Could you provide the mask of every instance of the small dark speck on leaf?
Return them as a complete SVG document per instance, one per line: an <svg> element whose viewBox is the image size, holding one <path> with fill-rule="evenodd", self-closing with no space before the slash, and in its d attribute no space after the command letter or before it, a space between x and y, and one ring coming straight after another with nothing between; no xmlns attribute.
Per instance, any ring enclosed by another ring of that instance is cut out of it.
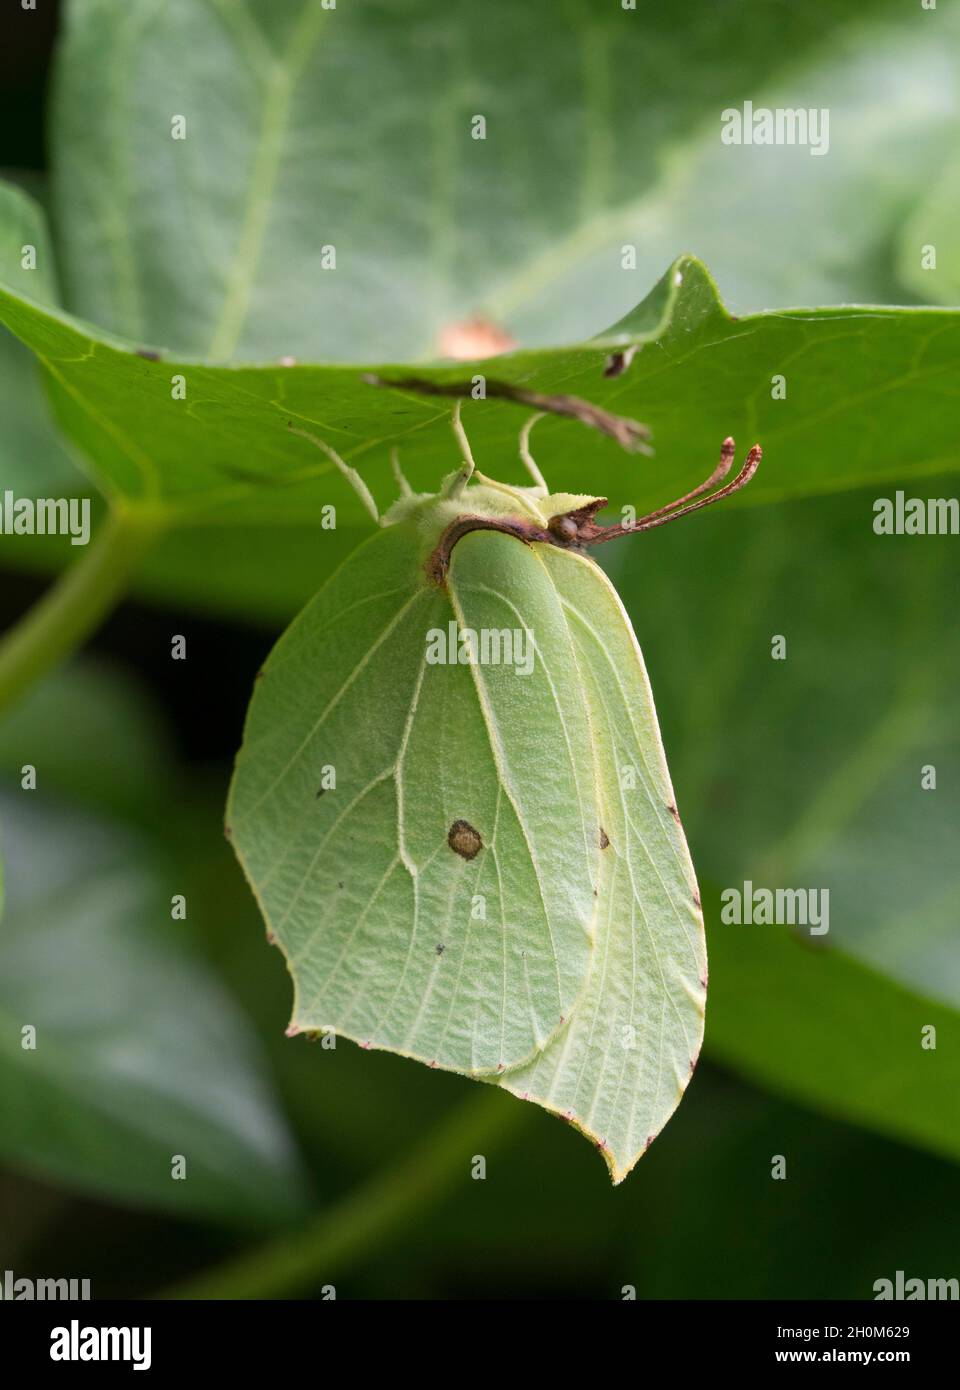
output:
<svg viewBox="0 0 960 1390"><path fill-rule="evenodd" d="M610 841L604 829L601 826L600 831L600 835L599 844L602 851L609 846Z"/></svg>
<svg viewBox="0 0 960 1390"><path fill-rule="evenodd" d="M673 804L668 804L667 809L679 826L681 822L677 807Z"/></svg>
<svg viewBox="0 0 960 1390"><path fill-rule="evenodd" d="M316 800L323 796L326 789L322 786L316 793Z"/></svg>
<svg viewBox="0 0 960 1390"><path fill-rule="evenodd" d="M224 832L225 838L230 839L232 834L231 826L227 825L224 828Z"/></svg>
<svg viewBox="0 0 960 1390"><path fill-rule="evenodd" d="M157 361L161 360L161 353L155 350L144 348L137 348L135 354L146 360L153 361Z"/></svg>
<svg viewBox="0 0 960 1390"><path fill-rule="evenodd" d="M444 943L438 943L435 949L438 956L444 952L445 948Z"/></svg>
<svg viewBox="0 0 960 1390"><path fill-rule="evenodd" d="M637 345L633 344L621 351L614 352L607 358L602 375L606 378L616 378L622 375L629 367L637 350Z"/></svg>
<svg viewBox="0 0 960 1390"><path fill-rule="evenodd" d="M694 891L693 896L693 900L697 909L701 909L702 907L701 899L698 891Z"/></svg>
<svg viewBox="0 0 960 1390"><path fill-rule="evenodd" d="M338 881L337 883L337 887L339 890L343 890L344 885L342 881Z"/></svg>
<svg viewBox="0 0 960 1390"><path fill-rule="evenodd" d="M479 852L483 845L481 837L477 830L465 820L459 819L452 824L448 833L447 840L449 845L452 850L466 860L472 860Z"/></svg>

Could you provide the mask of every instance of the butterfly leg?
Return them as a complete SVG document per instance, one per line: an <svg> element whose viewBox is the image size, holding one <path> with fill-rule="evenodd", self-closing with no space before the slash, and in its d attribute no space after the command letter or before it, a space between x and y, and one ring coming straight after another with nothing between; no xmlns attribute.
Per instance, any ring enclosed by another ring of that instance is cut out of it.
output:
<svg viewBox="0 0 960 1390"><path fill-rule="evenodd" d="M545 480L532 456L529 446L529 439L532 428L540 420L545 417L546 412L539 412L532 415L526 422L520 432L519 445L519 452L520 458L537 487L542 489L544 495L549 495L549 490Z"/></svg>
<svg viewBox="0 0 960 1390"><path fill-rule="evenodd" d="M454 434L460 447L462 458L462 463L459 471L451 476L444 489L444 493L447 497L458 498L476 470L476 466L467 436L461 420L461 402L458 398L455 404L451 421Z"/></svg>

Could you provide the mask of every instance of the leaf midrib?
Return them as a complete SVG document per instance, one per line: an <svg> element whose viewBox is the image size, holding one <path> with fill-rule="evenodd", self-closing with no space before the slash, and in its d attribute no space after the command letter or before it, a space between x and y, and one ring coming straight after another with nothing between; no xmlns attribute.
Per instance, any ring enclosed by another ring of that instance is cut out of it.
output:
<svg viewBox="0 0 960 1390"><path fill-rule="evenodd" d="M330 12L323 9L319 0L307 0L282 58L276 62L265 82L260 131L237 248L227 281L220 316L209 341L207 356L213 360L230 358L236 350L248 312L257 267L260 261L289 124L291 102L298 82L318 40L324 22Z"/></svg>

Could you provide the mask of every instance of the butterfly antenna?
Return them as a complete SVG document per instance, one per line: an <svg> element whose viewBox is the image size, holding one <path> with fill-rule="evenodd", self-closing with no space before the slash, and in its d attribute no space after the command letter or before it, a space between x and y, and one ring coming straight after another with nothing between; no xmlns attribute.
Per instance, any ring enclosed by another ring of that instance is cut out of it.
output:
<svg viewBox="0 0 960 1390"><path fill-rule="evenodd" d="M290 421L287 428L293 433L305 438L322 450L353 488L367 511L378 526L380 522L380 515L375 501L368 487L356 470L349 466L333 448L320 438L308 431L295 427Z"/></svg>

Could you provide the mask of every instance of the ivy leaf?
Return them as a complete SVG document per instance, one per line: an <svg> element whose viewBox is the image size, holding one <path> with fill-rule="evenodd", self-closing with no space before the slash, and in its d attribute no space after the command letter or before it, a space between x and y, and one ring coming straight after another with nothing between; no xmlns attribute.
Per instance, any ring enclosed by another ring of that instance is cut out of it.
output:
<svg viewBox="0 0 960 1390"><path fill-rule="evenodd" d="M135 343L205 358L217 338L239 358L408 359L437 353L443 330L483 308L525 345L581 342L626 312L681 245L693 245L740 310L784 303L951 297L949 235L940 230L941 270L917 268L934 207L902 220L951 159L953 128L943 120L956 79L944 14L920 25L883 0L864 0L854 20L824 0L788 12L766 0L745 0L732 9L694 0L682 33L659 11L535 0L521 8L494 0L483 10L459 0L439 18L426 0L407 5L401 25L383 0L324 13L315 0L253 11L233 0L132 0L127 6L77 0L66 9L52 120L57 247L68 309ZM717 340L705 344L722 369L713 374L694 358L695 400L677 407L661 370L623 407L656 425L658 460L629 471L608 446L567 427L540 427L557 470L553 485L580 488L574 464L614 500L652 506L698 472L727 431L765 434L796 415L837 423L837 437L779 437L758 490L780 469L792 486L848 486L850 447L884 467L889 420L925 418L917 439L890 448L919 469L943 452L943 439L924 441L937 389L932 379L911 416L911 391L893 364L918 348L912 335L893 343L857 337L832 344L829 359L795 361L775 344L757 388L752 363ZM145 563L142 591L223 611L289 616L347 551L316 525L317 489L298 492L268 450L259 482L286 489L282 531L263 491L244 524L233 487L184 541L172 534ZM770 106L829 105L834 125L829 159L812 159L806 150L720 145L716 113L747 98ZM389 489L384 459L337 432L342 421L315 406L329 399L326 378L312 379L309 413ZM408 474L431 488L449 464L432 456L446 435L427 424L406 445ZM58 547L39 540L10 549L8 564L62 565ZM513 410L488 438L504 477L515 452ZM868 418L845 427L846 348L859 366L849 406L870 399ZM775 411L765 399L785 359L799 370ZM894 392L888 419L872 434L874 392ZM341 502L346 526L353 504L333 479L323 500ZM17 383L7 421L19 419L30 385ZM487 113L487 140L469 138L473 113ZM351 170L370 170L362 199L351 195ZM229 439L234 470L248 442L239 428ZM336 272L320 266L325 244L340 250ZM201 459L213 446L196 435L182 442ZM949 210L949 166L934 201ZM186 140L172 139L172 119L186 113ZM105 444L88 425L82 437L93 452ZM891 243L900 245L899 280L888 262ZM635 269L623 270L623 243L636 251ZM24 238L12 232L0 245L17 253ZM703 206L729 209L705 224ZM541 61L525 61L532 35ZM375 71L375 92L356 86Z"/></svg>
<svg viewBox="0 0 960 1390"><path fill-rule="evenodd" d="M647 510L702 481L727 433L763 441L767 462L748 495L756 502L954 468L956 457L948 404L959 397L953 363L960 347L960 314L943 310L851 309L769 313L733 320L720 303L713 282L697 260L679 259L642 305L598 339L573 348L515 352L496 361L496 379L510 387L552 395L558 388L651 426L659 450L656 460L626 459L617 444L564 419L545 422L537 445L542 465L555 491L580 492L586 485L615 504ZM340 366L242 367L143 358L136 349L24 297L25 274L0 268L0 316L40 357L61 426L86 455L103 490L177 521L289 525L333 502L339 524L363 523L364 509L325 456L286 428L292 422L327 439L359 470L383 509L395 494L389 455L395 445L413 485L433 491L453 463L446 400L371 387L360 369ZM464 414L476 455L489 470L519 478L517 431L525 416L512 404L490 398L468 405ZM425 367L417 374L437 386L466 381L488 366ZM610 353L636 348L633 364L616 379L603 375ZM375 366L384 380L401 369ZM26 196L8 192L6 204Z"/></svg>
<svg viewBox="0 0 960 1390"><path fill-rule="evenodd" d="M53 423L34 356L5 328L0 326L0 411L5 425L0 440L0 484L17 496L50 495L76 495L83 487L84 481Z"/></svg>
<svg viewBox="0 0 960 1390"><path fill-rule="evenodd" d="M432 0L406 0L401 16L389 0L327 8L318 0L252 6L235 0L75 1L68 6L53 107L54 193L67 304L74 313L119 335L195 359L408 361L437 355L443 330L483 310L525 345L582 341L629 310L687 237L654 246L644 199L677 180L671 153L710 125L717 165L728 169L746 153L720 145L718 111L757 96L757 84L816 61L850 21L830 0L790 7L754 0L718 7L715 0L689 0L682 32L667 12L580 0L487 0L449 0L440 14ZM621 269L621 243L636 244L643 261L634 273ZM861 0L857 17L883 15L887 0ZM747 207L733 219L742 237Z"/></svg>

